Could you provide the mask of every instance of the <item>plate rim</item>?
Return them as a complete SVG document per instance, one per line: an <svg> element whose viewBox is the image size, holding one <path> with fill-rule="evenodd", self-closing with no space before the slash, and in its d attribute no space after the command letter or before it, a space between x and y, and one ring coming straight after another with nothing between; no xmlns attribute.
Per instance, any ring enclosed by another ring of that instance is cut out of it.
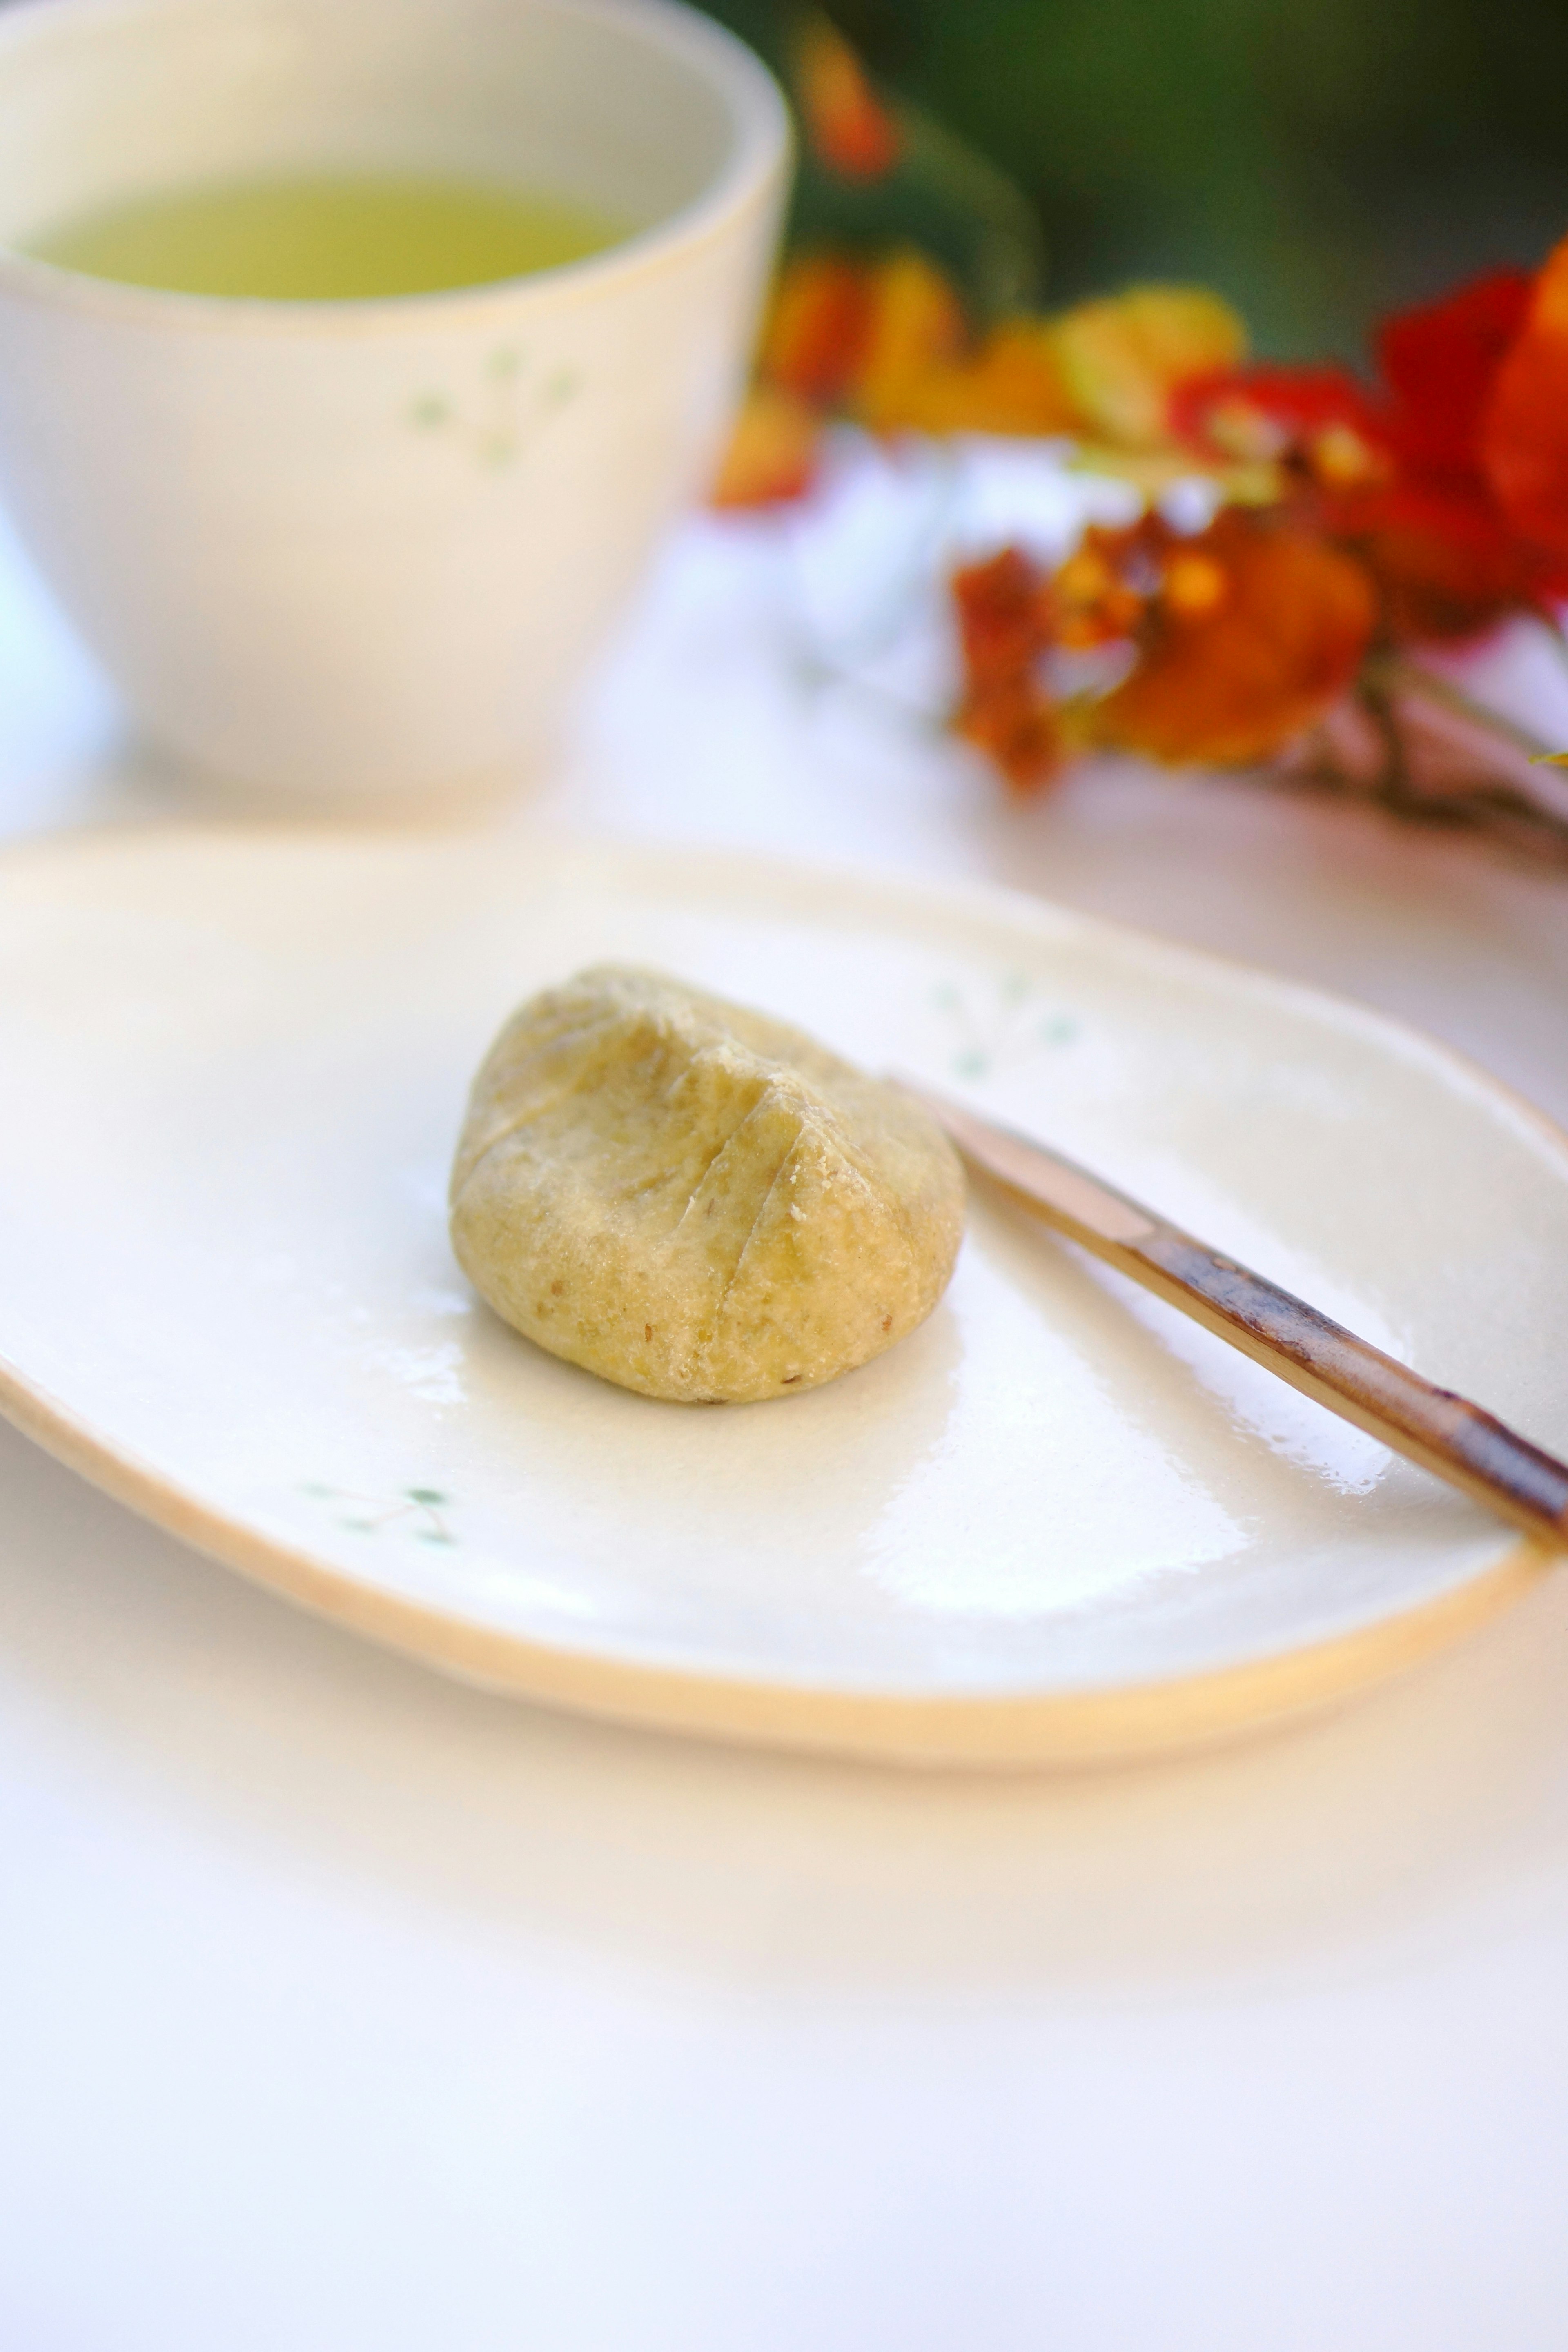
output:
<svg viewBox="0 0 1568 2352"><path fill-rule="evenodd" d="M207 1504L77 1413L0 1351L0 1415L69 1469L173 1537L270 1591L384 1648L489 1691L625 1724L718 1740L928 1766L1086 1765L1131 1759L1226 1739L1317 1711L1408 1669L1496 1615L1557 1566L1559 1556L1526 1537L1453 1587L1333 1635L1197 1673L1066 1690L1009 1689L931 1695L685 1668L522 1636L391 1591ZM510 824L502 829L434 824L384 832L348 824L169 820L42 835L0 848L0 889L28 866L150 856L186 846L405 847L430 840L527 859L530 851L685 877L693 870L780 885L869 892L887 904L1012 921L1060 937L1075 931L1241 982L1256 996L1321 1007L1361 1034L1380 1036L1459 1077L1512 1114L1568 1172L1568 1130L1481 1063L1394 1015L1237 959L1011 887L965 877L952 880L850 861L774 856L764 851Z"/></svg>
<svg viewBox="0 0 1568 2352"><path fill-rule="evenodd" d="M700 1673L559 1645L498 1630L392 1592L216 1510L112 1442L0 1360L0 1415L68 1468L192 1549L306 1611L403 1656L487 1691L620 1724L721 1741L914 1765L1007 1768L1113 1763L1222 1741L1315 1712L1412 1668L1519 1600L1557 1563L1545 1549L1522 1538L1489 1567L1437 1596L1331 1638L1207 1672L1065 1692L1007 1691L933 1696Z"/></svg>

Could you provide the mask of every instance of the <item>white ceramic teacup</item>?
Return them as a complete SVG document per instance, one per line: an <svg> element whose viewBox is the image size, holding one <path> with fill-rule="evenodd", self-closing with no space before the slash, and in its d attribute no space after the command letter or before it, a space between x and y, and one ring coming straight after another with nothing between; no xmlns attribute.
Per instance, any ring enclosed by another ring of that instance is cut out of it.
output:
<svg viewBox="0 0 1568 2352"><path fill-rule="evenodd" d="M789 146L784 109L762 65L718 26L666 0L30 0L0 15L0 492L47 579L148 731L209 774L302 795L384 797L506 771L542 740L667 520L712 464L743 364L776 226ZM57 268L13 249L61 221L126 196L222 176L357 169L454 173L539 187L636 225L626 240L585 261L489 286L352 302L243 300L153 291Z"/></svg>

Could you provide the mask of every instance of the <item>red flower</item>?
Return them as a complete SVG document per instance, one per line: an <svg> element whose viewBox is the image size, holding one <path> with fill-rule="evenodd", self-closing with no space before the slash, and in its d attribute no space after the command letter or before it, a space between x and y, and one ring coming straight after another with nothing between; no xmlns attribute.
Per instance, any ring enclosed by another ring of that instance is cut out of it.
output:
<svg viewBox="0 0 1568 2352"><path fill-rule="evenodd" d="M1337 518L1339 537L1364 561L1382 591L1384 627L1395 640L1461 640L1491 626L1510 612L1538 608L1549 602L1555 587L1552 568L1518 537L1484 487L1447 488L1416 480L1400 482L1345 506Z"/></svg>
<svg viewBox="0 0 1568 2352"><path fill-rule="evenodd" d="M1274 462L1328 496L1357 490L1385 478L1391 469L1384 423L1367 389L1345 370L1335 365L1289 367L1263 363L1196 376L1176 389L1171 403L1172 430L1205 458L1223 462Z"/></svg>
<svg viewBox="0 0 1568 2352"><path fill-rule="evenodd" d="M1480 426L1480 460L1491 488L1510 525L1555 563L1560 585L1563 566L1568 562L1568 239L1552 253L1537 281L1525 324L1498 367Z"/></svg>
<svg viewBox="0 0 1568 2352"><path fill-rule="evenodd" d="M1415 307L1386 320L1376 340L1384 387L1374 393L1342 368L1259 366L1211 375L1180 387L1172 404L1173 430L1208 461L1269 461L1281 467L1287 499L1302 522L1322 530L1359 556L1381 588L1383 626L1395 638L1456 638L1471 635L1511 611L1539 607L1561 590L1560 571L1542 551L1553 546L1550 523L1521 539L1519 517L1507 512L1483 464L1481 435L1530 309L1533 280L1521 271L1500 270L1474 280L1440 302ZM1535 421L1506 427L1498 463L1516 485L1529 448L1540 453L1568 394L1567 360L1559 375L1548 361L1542 388L1521 395ZM1561 458L1546 456L1542 472L1568 463L1568 429Z"/></svg>
<svg viewBox="0 0 1568 2352"><path fill-rule="evenodd" d="M1377 358L1390 394L1385 426L1402 465L1411 473L1433 481L1479 483L1481 476L1479 440L1483 418L1501 362L1525 325L1534 281L1518 269L1500 269L1472 280L1439 302L1412 308L1385 320L1376 339Z"/></svg>
<svg viewBox="0 0 1568 2352"><path fill-rule="evenodd" d="M1352 504L1337 520L1373 569L1384 591L1385 625L1395 637L1461 638L1494 623L1509 612L1542 606L1554 592L1553 568L1521 537L1485 470L1482 440L1500 377L1531 310L1533 280L1521 270L1501 269L1476 278L1438 302L1415 307L1385 321L1376 343L1388 394L1384 427L1398 467L1394 484Z"/></svg>

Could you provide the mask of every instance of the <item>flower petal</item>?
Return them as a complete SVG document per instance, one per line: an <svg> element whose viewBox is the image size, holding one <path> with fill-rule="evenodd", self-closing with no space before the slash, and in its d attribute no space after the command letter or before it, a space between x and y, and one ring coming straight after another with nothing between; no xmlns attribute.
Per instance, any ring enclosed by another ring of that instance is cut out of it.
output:
<svg viewBox="0 0 1568 2352"><path fill-rule="evenodd" d="M863 360L870 330L873 300L871 273L864 267L835 254L812 254L791 258L781 272L773 297L758 357L758 373L764 380L802 398L829 405L840 397Z"/></svg>
<svg viewBox="0 0 1568 2352"><path fill-rule="evenodd" d="M1081 303L1055 320L1052 334L1066 387L1081 425L1089 433L1132 446L1156 446L1167 437L1169 404L1173 390L1189 378L1237 366L1246 355L1245 324L1228 304L1205 289L1153 285L1133 288L1120 296Z"/></svg>
<svg viewBox="0 0 1568 2352"><path fill-rule="evenodd" d="M1202 598L1159 600L1138 667L1099 707L1097 731L1101 740L1171 761L1247 762L1266 758L1321 716L1354 677L1376 620L1376 598L1367 573L1356 561L1285 522L1228 509L1203 534L1180 543L1185 562L1202 553L1225 575L1225 593L1209 583Z"/></svg>
<svg viewBox="0 0 1568 2352"><path fill-rule="evenodd" d="M823 419L816 409L789 392L762 383L752 388L733 425L731 439L710 494L710 502L720 509L757 507L785 502L802 495L816 478Z"/></svg>
<svg viewBox="0 0 1568 2352"><path fill-rule="evenodd" d="M1527 321L1500 366L1480 429L1480 452L1486 475L1509 520L1524 537L1554 554L1568 559L1568 239L1551 254L1538 278Z"/></svg>
<svg viewBox="0 0 1568 2352"><path fill-rule="evenodd" d="M899 161L902 145L897 123L878 95L858 55L825 15L815 11L800 35L796 54L796 87L807 136L817 160L846 179L872 180L884 176Z"/></svg>
<svg viewBox="0 0 1568 2352"><path fill-rule="evenodd" d="M932 377L963 360L968 339L967 322L957 292L942 269L915 249L907 247L890 256L871 274L869 314L860 363L848 393L848 406L875 430L898 430L925 425L924 404Z"/></svg>
<svg viewBox="0 0 1568 2352"><path fill-rule="evenodd" d="M1377 360L1391 394L1388 427L1397 453L1409 469L1429 477L1471 477L1477 471L1482 419L1501 361L1526 324L1534 280L1523 270L1504 268L1475 278L1439 301L1405 310L1384 321L1376 339Z"/></svg>

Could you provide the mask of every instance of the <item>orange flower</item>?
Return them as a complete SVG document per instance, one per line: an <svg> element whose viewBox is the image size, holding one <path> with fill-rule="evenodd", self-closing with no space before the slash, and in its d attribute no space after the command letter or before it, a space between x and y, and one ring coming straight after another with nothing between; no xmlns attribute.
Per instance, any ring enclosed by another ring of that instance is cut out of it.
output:
<svg viewBox="0 0 1568 2352"><path fill-rule="evenodd" d="M966 677L972 685L982 688L1030 673L1049 642L1051 607L1045 575L1018 547L1007 547L990 559L956 570L952 580Z"/></svg>
<svg viewBox="0 0 1568 2352"><path fill-rule="evenodd" d="M904 248L878 266L869 275L869 318L858 370L847 390L847 404L859 420L877 431L964 432L1046 436L1073 431L1076 420L1047 325L1024 316L1005 320L976 345L972 342L963 307L952 282L938 267L913 248Z"/></svg>
<svg viewBox="0 0 1568 2352"><path fill-rule="evenodd" d="M1038 790L1062 772L1066 756L1059 717L1050 698L1037 687L1019 683L965 697L952 721L954 731L988 758L1014 792L1023 796Z"/></svg>
<svg viewBox="0 0 1568 2352"><path fill-rule="evenodd" d="M847 392L848 405L860 420L878 431L922 427L931 383L962 363L968 339L967 322L958 295L942 270L910 247L894 254L870 273L868 320L858 370Z"/></svg>
<svg viewBox="0 0 1568 2352"><path fill-rule="evenodd" d="M1161 543L1168 533L1157 520L1119 530L1091 526L1078 549L1058 569L1049 586L1049 607L1054 640L1068 651L1083 652L1131 637L1142 620L1153 575L1146 552L1151 537Z"/></svg>
<svg viewBox="0 0 1568 2352"><path fill-rule="evenodd" d="M1202 534L1183 541L1148 522L1125 535L1131 589L1145 593L1136 667L1097 708L1095 731L1100 741L1174 762L1246 763L1267 758L1319 719L1349 686L1365 651L1376 619L1376 596L1364 569L1352 559L1286 521L1230 508ZM1115 534L1100 534L1100 551L1109 551Z"/></svg>
<svg viewBox="0 0 1568 2352"><path fill-rule="evenodd" d="M1202 534L1182 538L1156 514L1121 530L1095 529L1048 581L1016 547L954 574L953 583L966 684L953 723L959 734L985 751L1016 789L1030 790L1061 767L1068 745L1090 740L1176 762L1245 763L1267 758L1321 718L1352 684L1376 623L1376 596L1365 571L1351 558L1279 518L1230 508ZM1042 661L1053 646L1080 651L1119 641L1129 643L1137 658L1128 677L1096 704L1057 706L1041 677Z"/></svg>
<svg viewBox="0 0 1568 2352"><path fill-rule="evenodd" d="M843 406L875 431L1088 436L1123 445L1152 446L1163 432L1173 389L1241 350L1244 330L1226 305L1196 289L1147 286L1049 318L1017 313L1001 320L975 341L954 284L935 262L911 247L868 266L828 255L795 260L782 274L763 344L759 369L763 377L807 398Z"/></svg>
<svg viewBox="0 0 1568 2352"><path fill-rule="evenodd" d="M931 432L1047 436L1072 434L1079 423L1048 337L1032 321L1022 319L1003 321L963 360L932 367L894 387L883 386L879 404L883 428L897 426Z"/></svg>
<svg viewBox="0 0 1568 2352"><path fill-rule="evenodd" d="M1480 456L1487 478L1510 523L1522 536L1554 559L1568 560L1568 239L1551 254L1540 275L1523 329L1500 362L1480 426Z"/></svg>
<svg viewBox="0 0 1568 2352"><path fill-rule="evenodd" d="M956 571L952 582L965 673L964 691L952 722L956 733L984 752L1016 792L1037 790L1061 767L1064 749L1058 716L1038 678L1038 667L1048 642L1050 604L1044 575L1018 548L1005 548L993 559Z"/></svg>
<svg viewBox="0 0 1568 2352"><path fill-rule="evenodd" d="M896 121L876 93L856 52L824 15L813 14L802 33L796 50L796 87L807 137L818 160L845 179L871 180L884 176L899 160L902 144Z"/></svg>
<svg viewBox="0 0 1568 2352"><path fill-rule="evenodd" d="M758 358L758 373L763 379L805 400L830 405L841 397L861 364L871 326L872 284L870 273L862 266L842 257L824 254L795 257L785 264L774 290Z"/></svg>
<svg viewBox="0 0 1568 2352"><path fill-rule="evenodd" d="M872 266L826 254L793 259L781 273L763 334L755 390L741 417L717 495L721 504L767 503L809 487L816 431L804 409L844 410L875 431L978 432L1046 434L1069 430L1073 421L1047 336L1037 321L1005 321L973 350L962 304L946 274L917 251L906 248Z"/></svg>
<svg viewBox="0 0 1568 2352"><path fill-rule="evenodd" d="M732 427L731 439L709 499L716 508L751 508L784 502L797 498L810 487L817 469L822 418L818 411L792 393L764 383L752 387Z"/></svg>
<svg viewBox="0 0 1568 2352"><path fill-rule="evenodd" d="M1050 318L1021 313L1005 317L976 341L953 282L935 262L911 246L868 264L830 253L795 257L784 267L775 289L758 356L759 381L803 400L850 415L874 431L1079 436L1126 446L1152 446L1163 430L1173 389L1241 350L1245 331L1226 305L1197 289L1148 286Z"/></svg>
<svg viewBox="0 0 1568 2352"><path fill-rule="evenodd" d="M1066 391L1080 431L1130 447L1157 446L1168 439L1171 396L1189 379L1236 367L1247 352L1247 330L1237 313L1218 297L1202 289L1152 284L1132 288L1115 297L1081 303L1050 323L1049 333Z"/></svg>

